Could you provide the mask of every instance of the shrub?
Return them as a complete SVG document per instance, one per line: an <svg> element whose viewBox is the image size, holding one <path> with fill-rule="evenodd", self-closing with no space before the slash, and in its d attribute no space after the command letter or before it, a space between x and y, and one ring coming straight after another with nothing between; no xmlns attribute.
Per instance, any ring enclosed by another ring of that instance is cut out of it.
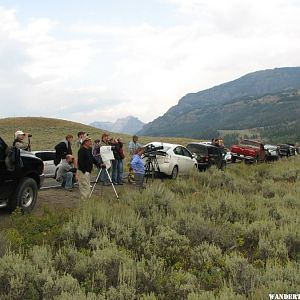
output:
<svg viewBox="0 0 300 300"><path fill-rule="evenodd" d="M255 289L259 281L259 275L252 265L250 265L246 259L234 253L230 254L232 255L227 255L225 259L225 269L227 273L226 277L228 281L232 285L234 292L241 294L250 295Z"/></svg>
<svg viewBox="0 0 300 300"><path fill-rule="evenodd" d="M223 285L225 261L220 248L214 245L211 245L205 242L200 245L196 247L191 251L189 259L189 267L193 273L197 276L200 281L200 286L205 290L209 290L220 289Z"/></svg>
<svg viewBox="0 0 300 300"><path fill-rule="evenodd" d="M153 255L154 254L162 257L166 260L167 264L171 266L177 263L184 263L187 257L188 251L189 242L188 238L182 235L178 234L175 230L170 228L167 226L158 226L156 234L152 238Z"/></svg>

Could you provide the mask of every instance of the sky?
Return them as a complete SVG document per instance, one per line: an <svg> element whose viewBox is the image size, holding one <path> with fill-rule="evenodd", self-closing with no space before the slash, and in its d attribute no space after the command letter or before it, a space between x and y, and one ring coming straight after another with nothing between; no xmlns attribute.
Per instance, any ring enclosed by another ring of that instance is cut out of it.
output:
<svg viewBox="0 0 300 300"><path fill-rule="evenodd" d="M25 0L0 0L0 118L17 116L40 116L66 119L88 124L94 121L112 121L131 115L137 117L144 122L149 122L163 114L186 94L200 91L238 78L250 72L279 67L300 66L300 1L296 0L97 0Z"/></svg>

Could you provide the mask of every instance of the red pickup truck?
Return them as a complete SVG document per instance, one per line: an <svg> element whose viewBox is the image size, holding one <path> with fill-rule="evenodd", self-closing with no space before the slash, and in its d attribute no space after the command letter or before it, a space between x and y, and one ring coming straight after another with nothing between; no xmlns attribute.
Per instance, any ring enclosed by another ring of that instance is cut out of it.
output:
<svg viewBox="0 0 300 300"><path fill-rule="evenodd" d="M232 162L236 162L237 159L242 160L249 163L254 162L264 161L265 157L265 152L264 145L263 143L258 141L244 139L240 141L240 144L236 145L232 145L230 150L232 155L231 160Z"/></svg>

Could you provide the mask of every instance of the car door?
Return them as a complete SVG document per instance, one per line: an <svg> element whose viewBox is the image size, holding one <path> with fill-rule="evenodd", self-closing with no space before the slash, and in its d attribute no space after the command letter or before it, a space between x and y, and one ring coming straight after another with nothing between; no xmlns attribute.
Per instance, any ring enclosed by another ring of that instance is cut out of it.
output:
<svg viewBox="0 0 300 300"><path fill-rule="evenodd" d="M55 151L39 151L41 152L36 152L35 155L41 159L43 161L44 165L44 171L45 177L54 177L55 175L56 166L54 165Z"/></svg>
<svg viewBox="0 0 300 300"><path fill-rule="evenodd" d="M174 165L178 165L178 169L179 173L181 173L185 172L185 159L183 153L182 147L180 146L178 146L173 149L174 156L173 154L174 164Z"/></svg>
<svg viewBox="0 0 300 300"><path fill-rule="evenodd" d="M190 151L184 147L182 147L182 152L184 157L183 161L184 159L184 164L185 164L184 169L185 171L183 172L188 172L192 170L194 168L195 164L195 162L192 155Z"/></svg>

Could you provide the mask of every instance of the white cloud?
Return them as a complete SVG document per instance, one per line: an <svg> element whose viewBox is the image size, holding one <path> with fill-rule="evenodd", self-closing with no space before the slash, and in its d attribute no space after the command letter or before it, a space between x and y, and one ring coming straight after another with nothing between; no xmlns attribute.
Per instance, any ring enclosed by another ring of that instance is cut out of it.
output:
<svg viewBox="0 0 300 300"><path fill-rule="evenodd" d="M289 1L277 0L256 1L256 0L233 1L161 0L177 7L178 24L173 26L155 26L149 23L143 23L138 26L109 26L100 23L96 24L78 23L69 25L59 21L44 18L34 19L24 26L18 20L18 11L0 8L0 56L7 58L0 62L0 91L2 99L7 99L8 105L2 110L2 114L11 115L15 107L21 107L20 113L27 115L47 115L77 120L86 123L97 120L112 120L129 115L136 115L144 121L149 121L162 114L188 92L195 92L236 78L249 72L267 68L299 65L300 41L300 22L298 16L300 12L300 6Z"/></svg>

